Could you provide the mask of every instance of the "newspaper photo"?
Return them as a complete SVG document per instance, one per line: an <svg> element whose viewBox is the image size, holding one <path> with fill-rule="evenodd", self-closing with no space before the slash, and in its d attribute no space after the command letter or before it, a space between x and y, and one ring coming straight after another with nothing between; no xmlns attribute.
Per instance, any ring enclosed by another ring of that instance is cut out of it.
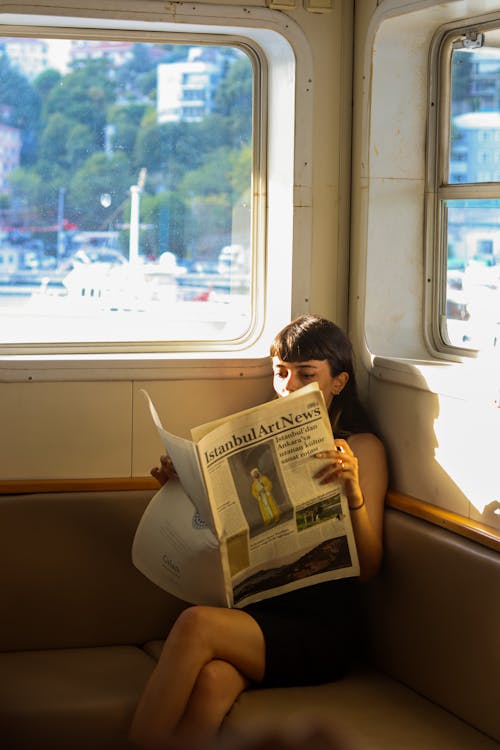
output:
<svg viewBox="0 0 500 750"><path fill-rule="evenodd" d="M177 437L164 429L153 404L145 392L152 416L168 454L172 459L179 479L168 483L155 495L141 520L134 539L132 555L135 566L158 585L184 600L193 603L239 607L295 589L333 579L359 575L359 567L347 500L343 495L341 482L322 485L314 478L324 463L314 454L336 448L323 396L317 384L313 383L292 394L193 429L191 441Z"/></svg>

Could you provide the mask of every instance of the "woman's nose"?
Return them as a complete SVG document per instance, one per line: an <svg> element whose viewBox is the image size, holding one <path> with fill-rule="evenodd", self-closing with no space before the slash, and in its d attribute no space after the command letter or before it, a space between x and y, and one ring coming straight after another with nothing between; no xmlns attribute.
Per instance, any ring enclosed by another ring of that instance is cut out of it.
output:
<svg viewBox="0 0 500 750"><path fill-rule="evenodd" d="M292 392L296 390L297 389L296 378L294 372L290 372L287 377L285 383L285 387L288 392Z"/></svg>

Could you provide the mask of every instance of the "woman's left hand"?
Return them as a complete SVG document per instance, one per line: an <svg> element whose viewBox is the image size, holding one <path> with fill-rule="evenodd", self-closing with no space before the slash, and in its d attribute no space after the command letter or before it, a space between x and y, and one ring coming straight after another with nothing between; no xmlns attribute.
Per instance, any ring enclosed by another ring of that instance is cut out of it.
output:
<svg viewBox="0 0 500 750"><path fill-rule="evenodd" d="M322 484L340 482L348 503L358 552L361 580L368 580L374 576L379 569L382 556L383 514L388 482L387 462L384 447L380 440L373 433L361 433L350 436L349 443L340 439L335 440L337 450L333 449L315 454L316 458L322 461L321 467L314 476Z"/></svg>
<svg viewBox="0 0 500 750"><path fill-rule="evenodd" d="M328 459L328 463L321 468L314 476L321 484L325 484L342 481L344 487L344 491L348 499L350 505L359 504L358 498L362 496L361 489L359 484L358 461L348 444L344 439L336 439L335 443L338 449L334 450L323 451L315 454L315 458L320 459Z"/></svg>

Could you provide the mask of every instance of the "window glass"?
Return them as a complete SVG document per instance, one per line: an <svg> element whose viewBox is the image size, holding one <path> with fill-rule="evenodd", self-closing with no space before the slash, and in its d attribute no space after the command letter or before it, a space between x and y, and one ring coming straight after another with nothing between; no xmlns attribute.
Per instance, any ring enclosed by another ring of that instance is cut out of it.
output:
<svg viewBox="0 0 500 750"><path fill-rule="evenodd" d="M448 230L447 283L446 311L448 336L451 344L478 349L500 345L500 301L499 271L500 253L500 199L445 200Z"/></svg>
<svg viewBox="0 0 500 750"><path fill-rule="evenodd" d="M254 62L249 52L236 46L162 43L92 39L67 40L2 37L0 45L0 347L9 352L9 345L44 345L122 342L125 349L154 342L228 342L246 337L253 314L253 240L256 217L252 207L252 173L259 168L253 121Z"/></svg>
<svg viewBox="0 0 500 750"><path fill-rule="evenodd" d="M439 187L442 231L446 261L445 338L452 346L468 349L500 348L500 164L498 148L500 137L500 63L499 32L491 29L483 33L466 34L451 41L451 90L448 125L449 137L448 163L445 167L445 179Z"/></svg>
<svg viewBox="0 0 500 750"><path fill-rule="evenodd" d="M484 47L476 49L454 49L452 55L450 142L450 160L449 183L470 183L490 181L500 181L500 166L496 162L497 145L500 134L500 91L498 85L498 79L500 75L500 50ZM489 167L484 169L485 163Z"/></svg>

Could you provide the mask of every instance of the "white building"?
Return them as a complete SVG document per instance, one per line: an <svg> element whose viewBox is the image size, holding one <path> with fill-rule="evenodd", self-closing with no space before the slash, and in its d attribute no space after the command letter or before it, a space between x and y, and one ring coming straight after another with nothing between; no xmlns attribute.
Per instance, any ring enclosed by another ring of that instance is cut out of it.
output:
<svg viewBox="0 0 500 750"><path fill-rule="evenodd" d="M500 111L478 111L461 114L453 118L453 122L459 134L457 141L453 146L451 160L452 181L461 182L491 182L500 180Z"/></svg>
<svg viewBox="0 0 500 750"><path fill-rule="evenodd" d="M158 65L157 110L157 119L159 123L187 121L196 122L201 120L212 111L213 101L213 94L221 74L221 63L218 53L212 49L190 48L187 61L162 64Z"/></svg>
<svg viewBox="0 0 500 750"><path fill-rule="evenodd" d="M0 123L0 193L10 193L9 178L12 171L19 167L20 162L21 142L21 135L19 129Z"/></svg>
<svg viewBox="0 0 500 750"><path fill-rule="evenodd" d="M6 54L12 66L16 68L30 80L34 78L49 67L49 47L47 41L42 39L28 38L3 37L1 41Z"/></svg>

